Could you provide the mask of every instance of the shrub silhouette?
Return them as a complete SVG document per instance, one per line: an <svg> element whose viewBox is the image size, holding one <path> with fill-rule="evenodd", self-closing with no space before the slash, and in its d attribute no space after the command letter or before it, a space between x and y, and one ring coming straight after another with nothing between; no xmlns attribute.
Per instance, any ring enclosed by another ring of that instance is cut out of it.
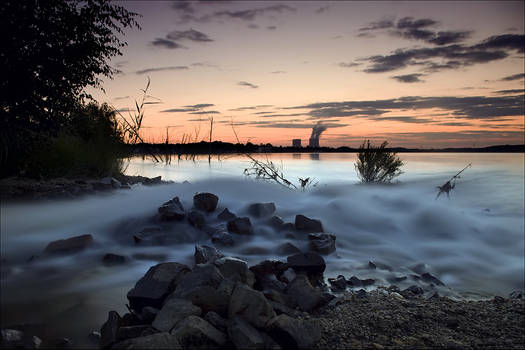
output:
<svg viewBox="0 0 525 350"><path fill-rule="evenodd" d="M369 183L373 182L380 183L388 183L394 178L398 176L403 172L399 169L403 166L403 163L396 153L385 149L389 142L385 141L379 146L371 145L369 140L365 140L359 149L355 166L356 171L359 178L362 182Z"/></svg>

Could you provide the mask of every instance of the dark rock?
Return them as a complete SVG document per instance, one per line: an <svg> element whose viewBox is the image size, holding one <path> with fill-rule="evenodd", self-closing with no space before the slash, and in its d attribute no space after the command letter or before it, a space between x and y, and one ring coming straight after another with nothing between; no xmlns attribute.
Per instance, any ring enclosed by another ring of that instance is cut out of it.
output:
<svg viewBox="0 0 525 350"><path fill-rule="evenodd" d="M285 293L293 298L301 310L306 311L310 311L326 303L327 301L322 293L313 288L309 280L306 276L302 275L298 275L286 288Z"/></svg>
<svg viewBox="0 0 525 350"><path fill-rule="evenodd" d="M287 306L284 304L277 302L273 300L269 300L269 302L272 306L277 315L284 314L285 314L292 317L298 317L300 314L300 312Z"/></svg>
<svg viewBox="0 0 525 350"><path fill-rule="evenodd" d="M187 265L171 262L169 263L161 263L151 267L145 275L136 283L135 287L128 292L127 297L129 301L130 307L140 313L143 307L150 306L159 309L167 296L174 291L180 279L191 270Z"/></svg>
<svg viewBox="0 0 525 350"><path fill-rule="evenodd" d="M254 288L264 291L269 290L275 290L280 292L284 292L284 290L286 287L286 283L283 282L278 280L275 276L276 275L270 274L272 275L268 275L262 276L256 279L256 282Z"/></svg>
<svg viewBox="0 0 525 350"><path fill-rule="evenodd" d="M505 302L505 298L504 298L500 296L494 296L494 298L492 300L493 303L496 304L501 304Z"/></svg>
<svg viewBox="0 0 525 350"><path fill-rule="evenodd" d="M127 183L123 184L121 184L120 188L123 189L131 189L131 186Z"/></svg>
<svg viewBox="0 0 525 350"><path fill-rule="evenodd" d="M204 318L207 321L221 332L227 332L228 322L225 318L221 317L220 315L213 311L209 311L211 312L207 312Z"/></svg>
<svg viewBox="0 0 525 350"><path fill-rule="evenodd" d="M121 182L116 179L112 177L105 177L100 180L100 183L111 186L111 187L116 189L121 187Z"/></svg>
<svg viewBox="0 0 525 350"><path fill-rule="evenodd" d="M112 349L183 349L181 345L178 341L176 337L166 332L162 332L131 339L126 340L113 345Z"/></svg>
<svg viewBox="0 0 525 350"><path fill-rule="evenodd" d="M427 272L426 272L421 275L422 280L428 283L433 283L437 285L442 286L445 284L437 278L431 274Z"/></svg>
<svg viewBox="0 0 525 350"><path fill-rule="evenodd" d="M275 212L276 208L274 203L253 203L255 204L250 204L248 208L248 213L252 216L256 218L261 218L266 217L271 215Z"/></svg>
<svg viewBox="0 0 525 350"><path fill-rule="evenodd" d="M289 242L285 242L277 247L276 250L277 254L286 256L294 254L301 253L301 250L293 244Z"/></svg>
<svg viewBox="0 0 525 350"><path fill-rule="evenodd" d="M398 276L394 275L387 278L388 281L392 283L398 283L404 281L409 277L405 276Z"/></svg>
<svg viewBox="0 0 525 350"><path fill-rule="evenodd" d="M219 250L214 247L212 247L204 245L196 245L195 248L194 258L195 260L195 264L201 264L212 263L216 260L223 257L224 256Z"/></svg>
<svg viewBox="0 0 525 350"><path fill-rule="evenodd" d="M252 226L249 218L247 217L239 217L232 220L228 221L227 227L228 231L234 233L244 235L248 235L252 234Z"/></svg>
<svg viewBox="0 0 525 350"><path fill-rule="evenodd" d="M222 258L215 260L214 263L224 277L230 279L235 282L238 281L245 283L247 283L248 279L248 272L249 272L247 263L244 261L236 258L230 257L222 257Z"/></svg>
<svg viewBox="0 0 525 350"><path fill-rule="evenodd" d="M355 296L358 298L366 298L368 295L366 291L367 290L361 289L359 290L355 293Z"/></svg>
<svg viewBox="0 0 525 350"><path fill-rule="evenodd" d="M450 317L446 319L446 325L448 328L455 329L459 326L459 320L457 318L453 317Z"/></svg>
<svg viewBox="0 0 525 350"><path fill-rule="evenodd" d="M158 177L148 178L144 178L142 182L143 182L143 185L149 186L153 185L162 184L162 177L160 176L156 176Z"/></svg>
<svg viewBox="0 0 525 350"><path fill-rule="evenodd" d="M369 265L368 263L369 268L374 269L379 269L383 270L392 271L392 268L389 266L383 263L375 261L374 262L370 261L369 260Z"/></svg>
<svg viewBox="0 0 525 350"><path fill-rule="evenodd" d="M284 349L309 349L321 338L321 330L320 325L317 321L309 320L298 320L283 314L282 314L269 321L266 328L267 328L270 334Z"/></svg>
<svg viewBox="0 0 525 350"><path fill-rule="evenodd" d="M184 209L178 197L174 197L173 199L166 202L160 207L158 209L159 215L160 213L161 220L170 221L175 221L173 220L179 221L184 219L185 215Z"/></svg>
<svg viewBox="0 0 525 350"><path fill-rule="evenodd" d="M235 243L233 238L231 234L227 232L223 231L217 231L212 235L211 239L212 243L216 245L223 246L233 246Z"/></svg>
<svg viewBox="0 0 525 350"><path fill-rule="evenodd" d="M362 279L361 281L364 287L365 286L369 286L374 284L376 280L368 278L370 279Z"/></svg>
<svg viewBox="0 0 525 350"><path fill-rule="evenodd" d="M335 245L336 237L335 235L326 233L309 233L308 238L310 242L310 248L315 251L321 254L329 254L335 251L336 249Z"/></svg>
<svg viewBox="0 0 525 350"><path fill-rule="evenodd" d="M191 211L188 215L188 220L190 224L198 229L202 229L205 225L205 219L204 215L200 212L196 211Z"/></svg>
<svg viewBox="0 0 525 350"><path fill-rule="evenodd" d="M296 273L305 273L309 275L314 275L323 273L326 267L325 261L322 256L317 253L313 252L306 252L297 254L287 257L288 266L292 268Z"/></svg>
<svg viewBox="0 0 525 350"><path fill-rule="evenodd" d="M215 195L211 193L198 193L193 197L193 201L194 207L200 210L207 212L213 212L217 206L218 201L218 197Z"/></svg>
<svg viewBox="0 0 525 350"><path fill-rule="evenodd" d="M26 335L22 331L11 329L2 329L0 333L1 334L0 341L0 345L2 349L39 349L42 342L41 339L35 336Z"/></svg>
<svg viewBox="0 0 525 350"><path fill-rule="evenodd" d="M102 325L101 330L100 348L105 349L111 347L114 343L118 341L118 331L120 324L121 319L116 311L109 311L107 321Z"/></svg>
<svg viewBox="0 0 525 350"><path fill-rule="evenodd" d="M122 264L126 263L127 260L125 256L120 255L111 253L107 253L109 254L105 254L102 260L103 264L107 266L110 266Z"/></svg>
<svg viewBox="0 0 525 350"><path fill-rule="evenodd" d="M143 324L143 322L139 317L137 314L128 312L124 314L121 318L119 325L119 327L126 327L139 325Z"/></svg>
<svg viewBox="0 0 525 350"><path fill-rule="evenodd" d="M147 306L143 308L140 315L141 320L142 318L142 321L148 324L151 324L160 310L159 309L148 306Z"/></svg>
<svg viewBox="0 0 525 350"><path fill-rule="evenodd" d="M93 237L89 234L82 235L73 237L66 239L54 241L48 244L45 250L46 253L55 254L61 254L72 253L77 252L83 250L92 245L94 241Z"/></svg>
<svg viewBox="0 0 525 350"><path fill-rule="evenodd" d="M234 213L230 212L228 208L226 208L216 217L220 220L227 221L234 219L236 216Z"/></svg>
<svg viewBox="0 0 525 350"><path fill-rule="evenodd" d="M266 275L273 274L277 276L279 275L287 269L287 264L279 260L267 259L249 268L255 275L257 279L258 278Z"/></svg>
<svg viewBox="0 0 525 350"><path fill-rule="evenodd" d="M201 312L200 308L194 305L188 300L176 298L168 298L168 299L163 306L156 316L152 324L154 328L160 331L164 331L168 332L172 330L176 325L187 317L191 315L200 316Z"/></svg>
<svg viewBox="0 0 525 350"><path fill-rule="evenodd" d="M272 216L269 220L268 218L267 224L276 230L282 230L283 226L284 226L284 222L281 217L277 216Z"/></svg>
<svg viewBox="0 0 525 350"><path fill-rule="evenodd" d="M96 331L91 331L93 332L89 333L87 337L90 343L92 343L94 346L96 343L97 347L100 345L101 336L100 332Z"/></svg>
<svg viewBox="0 0 525 350"><path fill-rule="evenodd" d="M509 299L523 299L525 298L524 295L525 295L524 291L517 290L512 292L509 295Z"/></svg>
<svg viewBox="0 0 525 350"><path fill-rule="evenodd" d="M416 285L412 285L399 293L406 298L410 298L410 297L424 294L424 292L422 288Z"/></svg>
<svg viewBox="0 0 525 350"><path fill-rule="evenodd" d="M295 228L298 230L308 232L324 232L322 224L320 220L316 219L311 219L303 215L296 215L295 220Z"/></svg>
<svg viewBox="0 0 525 350"><path fill-rule="evenodd" d="M243 319L238 317L235 317L229 321L228 326L228 334L234 345L236 349L265 349L265 342L263 337L260 332Z"/></svg>
<svg viewBox="0 0 525 350"><path fill-rule="evenodd" d="M148 326L150 325L134 325L136 326L119 327L117 333L117 337L118 341L120 341L133 338L140 337L144 330L145 330L150 327Z"/></svg>
<svg viewBox="0 0 525 350"><path fill-rule="evenodd" d="M261 328L272 318L276 315L272 307L261 292L256 291L242 284L237 284L232 294L228 311L228 316L231 320L234 316L238 316L242 318L253 326Z"/></svg>
<svg viewBox="0 0 525 350"><path fill-rule="evenodd" d="M271 302L275 302L283 305L290 308L294 308L298 306L294 298L282 292L280 292L274 289L268 289L263 292L264 296Z"/></svg>
<svg viewBox="0 0 525 350"><path fill-rule="evenodd" d="M196 316L188 316L186 319L179 323L175 329L170 333L175 336L184 349L194 349L198 348L203 349L212 349L221 347L222 345L226 343L227 339L226 335L218 330L205 320Z"/></svg>
<svg viewBox="0 0 525 350"><path fill-rule="evenodd" d="M336 278L328 278L329 283L332 285L332 290L337 291L344 291L346 288L348 282L347 281L344 276L340 275Z"/></svg>
<svg viewBox="0 0 525 350"><path fill-rule="evenodd" d="M429 272L430 268L429 265L428 265L424 263L420 263L410 267L411 270L420 275L424 274L425 272Z"/></svg>
<svg viewBox="0 0 525 350"><path fill-rule="evenodd" d="M288 268L277 277L279 281L281 281L287 284L291 282L295 278L297 274L295 273L293 269L289 268Z"/></svg>
<svg viewBox="0 0 525 350"><path fill-rule="evenodd" d="M373 279L360 279L355 276L353 276L346 282L352 287L357 287L373 285L375 282L375 280Z"/></svg>

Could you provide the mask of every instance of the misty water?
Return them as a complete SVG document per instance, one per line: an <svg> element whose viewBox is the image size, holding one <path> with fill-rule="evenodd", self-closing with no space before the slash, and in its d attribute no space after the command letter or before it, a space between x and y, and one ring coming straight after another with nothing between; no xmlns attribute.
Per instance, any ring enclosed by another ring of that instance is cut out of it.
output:
<svg viewBox="0 0 525 350"><path fill-rule="evenodd" d="M175 261L193 265L194 244L211 244L207 235L179 223L159 223L155 217L158 206L177 195L186 209L191 209L193 195L198 192L212 192L219 196L218 209L206 217L211 224L218 223L216 215L226 208L243 217L248 204L258 202L275 202L279 216L286 222L293 222L297 213L322 220L325 231L337 235L336 252L325 257L327 264L326 277L343 276L376 279L376 285L389 285L389 277L410 275L415 264L425 264L427 269L447 285L438 291L453 298L486 298L496 295L505 295L524 286L524 154L426 153L399 154L405 163L404 172L393 185L360 185L354 169L355 154L303 154L256 155L261 160L269 159L282 166L284 175L295 182L298 177L313 177L318 184L304 191L294 191L243 176L243 171L251 162L244 156L203 157L192 160L172 158L170 165L136 157L129 163L126 172L131 175L159 176L176 183L151 187L136 185L130 190L120 190L71 200L1 204L1 255L11 272L1 279L2 325L32 324L45 330L49 336L81 338L92 330L98 330L111 309L125 314L126 293L151 266L161 261ZM230 248L221 248L223 253L241 258L253 264L267 258L286 259L275 254L275 247L288 240L302 249L307 249L307 240L291 240L267 226L263 220L252 220L255 226L254 235ZM57 257L44 257L42 252L50 241L87 233L92 234L96 243L94 247L73 255ZM157 225L172 237L162 246L136 246L132 237L145 227ZM449 198L443 196L436 200L436 186L443 184L469 163L473 163L458 180ZM104 267L100 260L105 253L117 253L129 257L129 263L120 266ZM392 271L367 269L370 260L390 265ZM415 282L409 281L398 284L402 289ZM28 262L32 255L41 256Z"/></svg>

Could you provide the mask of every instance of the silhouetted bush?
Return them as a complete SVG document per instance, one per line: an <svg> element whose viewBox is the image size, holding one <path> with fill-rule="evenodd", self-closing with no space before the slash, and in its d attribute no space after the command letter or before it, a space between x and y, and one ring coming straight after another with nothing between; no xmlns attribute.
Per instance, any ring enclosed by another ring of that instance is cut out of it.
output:
<svg viewBox="0 0 525 350"><path fill-rule="evenodd" d="M361 181L367 183L373 182L380 183L386 183L391 182L393 178L398 176L403 172L399 169L403 166L403 162L397 157L396 153L385 149L389 142L385 141L379 146L371 145L369 139L360 146L355 167L358 176Z"/></svg>

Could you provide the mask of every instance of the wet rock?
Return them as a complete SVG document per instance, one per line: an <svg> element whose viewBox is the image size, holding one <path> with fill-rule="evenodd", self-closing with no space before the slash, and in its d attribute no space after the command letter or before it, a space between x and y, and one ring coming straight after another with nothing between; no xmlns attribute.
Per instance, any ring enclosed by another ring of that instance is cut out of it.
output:
<svg viewBox="0 0 525 350"><path fill-rule="evenodd" d="M313 288L308 278L304 275L298 275L286 288L285 293L293 298L293 299L300 309L304 311L310 311L326 303L327 301L322 293Z"/></svg>
<svg viewBox="0 0 525 350"><path fill-rule="evenodd" d="M185 215L184 209L178 197L174 197L173 199L166 202L160 207L158 209L159 215L160 213L161 220L168 221L179 221L184 219Z"/></svg>
<svg viewBox="0 0 525 350"><path fill-rule="evenodd" d="M178 324L176 328L170 333L175 336L184 349L193 349L197 348L204 349L208 349L219 348L228 341L226 335L218 330L205 320L196 316L190 316Z"/></svg>
<svg viewBox="0 0 525 350"><path fill-rule="evenodd" d="M92 245L94 241L93 237L89 233L84 235L76 236L71 238L54 241L49 243L46 248L44 252L51 254L63 254L74 253L85 249Z"/></svg>
<svg viewBox="0 0 525 350"><path fill-rule="evenodd" d="M188 220L191 225L198 229L202 229L205 225L205 219L204 215L200 212L196 211L191 211L188 215Z"/></svg>
<svg viewBox="0 0 525 350"><path fill-rule="evenodd" d="M348 282L344 276L340 275L336 278L328 278L328 280L331 285L332 290L337 291L344 291L346 288Z"/></svg>
<svg viewBox="0 0 525 350"><path fill-rule="evenodd" d="M281 292L283 292L286 287L286 283L283 282L278 280L275 275L271 274L272 275L267 275L257 278L254 288L264 291L269 290L275 290Z"/></svg>
<svg viewBox="0 0 525 350"><path fill-rule="evenodd" d="M300 316L301 312L296 310L289 307L284 304L277 302L273 300L269 300L269 302L272 306L277 315L285 314L291 317L296 317Z"/></svg>
<svg viewBox="0 0 525 350"><path fill-rule="evenodd" d="M494 298L492 300L493 303L496 304L501 304L505 303L506 299L500 296L494 296Z"/></svg>
<svg viewBox="0 0 525 350"><path fill-rule="evenodd" d="M284 222L281 217L277 216L272 216L269 220L268 218L267 224L276 230L282 230L283 226L284 226Z"/></svg>
<svg viewBox="0 0 525 350"><path fill-rule="evenodd" d="M366 291L367 290L361 289L356 292L355 291L355 296L358 298L366 298L368 295Z"/></svg>
<svg viewBox="0 0 525 350"><path fill-rule="evenodd" d="M87 339L88 337L89 342L95 345L96 344L98 348L101 339L101 335L100 332L96 331L92 331L92 332L88 334Z"/></svg>
<svg viewBox="0 0 525 350"><path fill-rule="evenodd" d="M347 282L349 286L353 287L357 287L373 285L375 282L375 280L373 279L360 279L355 276L352 276Z"/></svg>
<svg viewBox="0 0 525 350"><path fill-rule="evenodd" d="M200 210L207 212L213 212L216 208L218 201L218 197L215 195L211 193L198 193L193 197L193 201L194 207Z"/></svg>
<svg viewBox="0 0 525 350"><path fill-rule="evenodd" d="M148 178L143 178L143 182L142 180L143 185L149 186L154 185L162 184L162 177L160 176L156 176L158 177Z"/></svg>
<svg viewBox="0 0 525 350"><path fill-rule="evenodd" d="M130 339L117 343L113 345L112 349L183 349L181 345L178 341L176 337L166 332L162 332Z"/></svg>
<svg viewBox="0 0 525 350"><path fill-rule="evenodd" d="M426 272L421 275L422 280L428 283L432 283L436 285L442 286L445 284L437 278L431 274L427 272Z"/></svg>
<svg viewBox="0 0 525 350"><path fill-rule="evenodd" d="M369 261L368 266L369 268L374 269L379 269L383 270L392 271L392 268L388 265L380 262L374 261Z"/></svg>
<svg viewBox="0 0 525 350"><path fill-rule="evenodd" d="M109 266L118 265L126 263L127 260L125 256L120 255L111 253L109 253L104 255L102 261L105 266Z"/></svg>
<svg viewBox="0 0 525 350"><path fill-rule="evenodd" d="M26 335L22 331L11 329L2 329L0 332L1 336L0 342L1 348L6 349L39 349L42 342L41 339L35 336Z"/></svg>
<svg viewBox="0 0 525 350"><path fill-rule="evenodd" d="M211 238L212 243L216 245L223 246L233 246L235 243L233 238L231 234L227 232L223 231L218 231L214 232Z"/></svg>
<svg viewBox="0 0 525 350"><path fill-rule="evenodd" d="M213 311L209 311L211 312L207 312L204 318L207 321L221 332L227 332L228 322L225 318L222 317L217 313Z"/></svg>
<svg viewBox="0 0 525 350"><path fill-rule="evenodd" d="M260 332L248 323L241 318L235 317L228 323L228 334L236 349L265 349L265 342L263 337Z"/></svg>
<svg viewBox="0 0 525 350"><path fill-rule="evenodd" d="M430 268L430 266L424 263L420 263L410 267L411 270L420 275L425 274L423 273L429 272Z"/></svg>
<svg viewBox="0 0 525 350"><path fill-rule="evenodd" d="M100 183L104 184L116 189L121 187L121 182L113 177L105 177L100 180Z"/></svg>
<svg viewBox="0 0 525 350"><path fill-rule="evenodd" d="M248 235L252 234L252 226L249 218L247 217L239 217L228 221L227 228L229 232L244 235Z"/></svg>
<svg viewBox="0 0 525 350"><path fill-rule="evenodd" d="M249 215L250 215L256 218L260 218L267 217L271 215L275 212L276 208L274 203L255 203L249 205L248 210Z"/></svg>
<svg viewBox="0 0 525 350"><path fill-rule="evenodd" d="M275 302L283 305L287 307L294 308L298 305L297 304L294 298L282 292L278 291L274 289L268 289L264 291L263 292L264 296L271 302Z"/></svg>
<svg viewBox="0 0 525 350"><path fill-rule="evenodd" d="M127 183L123 183L125 184L121 184L120 188L123 189L131 189L131 186Z"/></svg>
<svg viewBox="0 0 525 350"><path fill-rule="evenodd" d="M140 313L143 307L150 306L159 309L167 296L174 291L180 279L190 271L189 267L178 263L171 262L167 263L161 263L151 267L145 275L136 283L135 287L128 292L127 297L129 301L130 307Z"/></svg>
<svg viewBox="0 0 525 350"><path fill-rule="evenodd" d="M320 324L318 322L311 320L298 320L283 314L271 319L266 327L274 339L285 349L309 349L316 343L321 336Z"/></svg>
<svg viewBox="0 0 525 350"><path fill-rule="evenodd" d="M310 242L310 248L315 251L321 254L329 254L335 251L336 249L335 245L336 237L335 235L326 233L309 233L308 238Z"/></svg>
<svg viewBox="0 0 525 350"><path fill-rule="evenodd" d="M232 294L228 311L228 316L230 319L237 316L242 318L253 326L261 328L272 318L276 315L272 307L261 292L256 291L242 284L237 284Z"/></svg>
<svg viewBox="0 0 525 350"><path fill-rule="evenodd" d="M322 274L326 268L326 264L322 256L317 253L313 252L307 252L305 253L300 253L293 255L287 257L287 262L289 267L293 269L297 273L305 273L309 275L313 275Z"/></svg>
<svg viewBox="0 0 525 350"><path fill-rule="evenodd" d="M219 250L214 247L212 247L204 245L196 245L195 248L194 258L195 260L195 264L201 264L212 263L216 260L223 257L224 256Z"/></svg>
<svg viewBox="0 0 525 350"><path fill-rule="evenodd" d="M150 325L137 325L133 326L119 327L117 333L117 337L118 341L120 341L133 338L140 337L143 332L150 327L148 326Z"/></svg>
<svg viewBox="0 0 525 350"><path fill-rule="evenodd" d="M525 298L524 294L525 295L524 291L520 290L518 290L511 292L509 295L509 299L523 299Z"/></svg>
<svg viewBox="0 0 525 350"><path fill-rule="evenodd" d="M141 312L140 317L144 323L151 324L160 310L159 309L148 306L147 306L143 308Z"/></svg>
<svg viewBox="0 0 525 350"><path fill-rule="evenodd" d="M165 303L162 308L158 313L153 321L152 326L156 329L160 331L164 331L168 332L180 322L190 315L200 316L201 312L200 308L194 305L188 300L176 298L169 298Z"/></svg>
<svg viewBox="0 0 525 350"><path fill-rule="evenodd" d="M278 278L281 281L287 284L291 282L296 276L297 275L293 269L289 268L288 268L283 272L282 272Z"/></svg>
<svg viewBox="0 0 525 350"><path fill-rule="evenodd" d="M230 212L228 208L226 208L216 217L220 220L227 221L234 219L236 216L234 213Z"/></svg>
<svg viewBox="0 0 525 350"><path fill-rule="evenodd" d="M143 323L142 321L137 314L128 312L124 314L121 318L119 325L121 327L126 327L140 325Z"/></svg>
<svg viewBox="0 0 525 350"><path fill-rule="evenodd" d="M277 254L286 256L294 254L301 253L301 250L293 244L289 242L285 242L277 247L276 250Z"/></svg>
<svg viewBox="0 0 525 350"><path fill-rule="evenodd" d="M238 281L245 283L247 283L248 277L248 272L249 272L247 263L244 261L236 258L230 257L222 257L222 258L215 260L214 264L225 278L228 278L235 282Z"/></svg>
<svg viewBox="0 0 525 350"><path fill-rule="evenodd" d="M295 228L298 230L308 232L324 232L322 224L320 220L316 219L311 219L303 215L296 215L295 220Z"/></svg>
<svg viewBox="0 0 525 350"><path fill-rule="evenodd" d="M103 324L101 328L101 332L100 347L103 349L109 348L113 344L118 341L118 330L121 322L121 318L116 311L109 311L107 321Z"/></svg>
<svg viewBox="0 0 525 350"><path fill-rule="evenodd" d="M411 286L400 292L400 293L403 297L408 298L424 294L424 290L420 287L416 285L411 285Z"/></svg>

